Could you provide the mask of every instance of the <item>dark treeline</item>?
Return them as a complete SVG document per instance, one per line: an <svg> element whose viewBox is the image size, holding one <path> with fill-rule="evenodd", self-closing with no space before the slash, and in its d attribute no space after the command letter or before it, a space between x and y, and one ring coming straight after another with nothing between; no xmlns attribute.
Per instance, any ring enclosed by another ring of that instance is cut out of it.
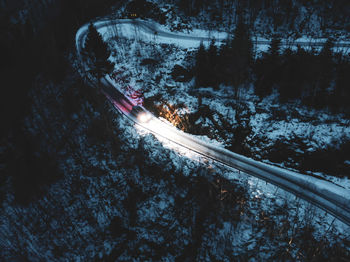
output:
<svg viewBox="0 0 350 262"><path fill-rule="evenodd" d="M187 16L196 16L203 11L210 14L211 20L221 22L225 16L236 23L242 16L247 24L251 25L260 17L264 17L275 31L283 27L286 33L293 31L296 33L304 30L309 26L307 21L311 19L312 16L317 17L319 24L319 29L323 31L331 26L337 29L336 27L345 27L349 32L350 28L349 16L350 12L350 6L349 1L345 0L332 1L312 0L261 0L259 1L250 0L176 0L179 7ZM305 10L305 15L300 12Z"/></svg>
<svg viewBox="0 0 350 262"><path fill-rule="evenodd" d="M281 102L300 100L303 104L317 108L329 108L336 111L349 110L350 92L350 57L340 52L336 53L332 51L334 46L332 40L328 40L320 51L298 47L294 50L290 49L281 50L280 39L274 38L271 42L269 50L253 60L252 43L246 26L239 24L232 39L228 39L220 48L215 47L214 40L207 50L201 43L196 56L196 64L195 68L196 86L211 86L216 88L221 84L232 85L236 92L254 82L255 92L261 98L271 94L274 89L278 91Z"/></svg>
<svg viewBox="0 0 350 262"><path fill-rule="evenodd" d="M348 103L350 97L349 84L349 56L332 52L333 41L329 40L321 51L305 49L299 47L295 50L280 50L280 41L276 38L271 44L270 50L253 62L252 49L250 35L264 34L296 38L303 34L309 34L326 37L332 36L335 38L345 32L350 32L350 3L346 0L333 1L307 0L263 0L259 1L249 0L177 0L176 2L179 8L185 15L201 17L204 23L207 18L210 24L215 23L219 25L226 24L228 30L235 28L232 38L227 40L219 49L212 43L207 51L202 44L197 54L195 70L196 76L196 86L210 86L217 88L219 84L232 85L236 91L254 82L256 94L263 97L271 93L274 88L278 91L282 102L298 99L307 105L318 108L327 107L337 111L349 108Z"/></svg>
<svg viewBox="0 0 350 262"><path fill-rule="evenodd" d="M323 108L327 107L334 110L341 110L349 107L348 102L350 98L350 65L349 56L339 53L332 52L333 42L329 39L320 51L298 47L297 50L286 49L281 52L278 39L274 39L268 52L264 54L256 61L254 69L256 81L255 82L255 90L258 95L262 97L271 94L273 87L279 91L281 102L297 99L301 101L305 104L317 108Z"/></svg>
<svg viewBox="0 0 350 262"><path fill-rule="evenodd" d="M107 43L103 41L101 34L100 34L92 23L90 23L88 28L88 32L83 51L83 56L85 59L87 64L90 69L90 73L99 79L104 75L111 72L114 67L114 63L111 63L108 59L110 55L110 51Z"/></svg>
<svg viewBox="0 0 350 262"><path fill-rule="evenodd" d="M126 12L128 15L135 14L138 16L136 17L145 18L150 18L155 20L162 24L164 24L166 20L166 18L164 14L159 8L157 4L144 0L131 0L126 6Z"/></svg>
<svg viewBox="0 0 350 262"><path fill-rule="evenodd" d="M11 128L14 120L21 120L26 111L26 105L30 100L27 96L28 91L35 83L35 78L39 75L50 81L60 82L65 75L66 71L70 66L67 59L67 51L74 47L74 35L76 31L82 24L99 15L106 13L112 5L120 1L116 0L92 0L82 1L60 0L48 1L40 0L32 1L19 0L15 1L2 1L0 14L1 28L0 32L1 38L0 46L1 58L0 62L2 78L1 113L3 123L2 135L6 134L9 128Z"/></svg>
<svg viewBox="0 0 350 262"><path fill-rule="evenodd" d="M0 17L1 27L0 33L1 37L0 47L1 57L0 63L2 71L1 110L1 116L3 120L3 126L1 135L5 135L12 125L18 126L17 122L21 120L26 111L27 106L30 101L27 96L28 91L34 85L36 77L41 76L48 80L57 82L61 81L70 65L67 58L67 52L74 47L74 35L76 31L82 24L99 15L106 13L112 4L116 4L119 0L107 0L99 1L93 0L83 1L77 0L73 1L67 0L43 1L19 1L6 1L2 2ZM15 17L19 20L14 22ZM21 16L21 12L26 14Z"/></svg>
<svg viewBox="0 0 350 262"><path fill-rule="evenodd" d="M60 176L60 171L57 162L58 149L42 143L40 137L45 135L46 129L42 130L43 134L31 132L25 128L25 118L30 114L34 93L29 91L48 85L53 88L60 88L65 79L78 79L69 60L69 54L75 51L75 33L79 27L97 16L109 13L112 5L116 6L123 1L113 0L54 0L50 1L40 0L29 1L25 0L13 0L9 1L0 1L0 39L1 104L1 144L6 146L6 150L1 154L0 199L4 196L4 186L7 180L11 182L17 200L23 204L39 193L45 184L50 183ZM50 118L51 122L56 120ZM77 83L72 85L82 85Z"/></svg>
<svg viewBox="0 0 350 262"><path fill-rule="evenodd" d="M196 86L212 86L216 89L219 84L223 83L227 85L232 85L236 88L238 88L242 85L246 84L251 74L251 67L253 60L253 48L249 33L246 26L240 22L235 30L233 38L228 38L219 50L215 44L215 40L212 41L207 51L202 43L200 46L196 58L195 75L196 73Z"/></svg>

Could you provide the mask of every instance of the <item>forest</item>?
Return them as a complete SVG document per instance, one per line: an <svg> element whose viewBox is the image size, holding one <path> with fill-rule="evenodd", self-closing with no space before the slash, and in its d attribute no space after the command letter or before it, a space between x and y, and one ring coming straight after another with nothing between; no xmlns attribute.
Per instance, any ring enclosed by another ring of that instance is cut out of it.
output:
<svg viewBox="0 0 350 262"><path fill-rule="evenodd" d="M208 49L201 45L196 55L196 64L195 68L196 86L210 86L217 89L220 84L231 85L238 95L239 89L246 88L253 84L255 92L260 98L270 95L274 89L279 93L280 101L284 102L299 101L303 104L318 109L328 108L333 112L349 112L350 90L348 86L350 79L350 58L346 53L333 51L334 41L329 38L319 52L312 47L307 49L297 45L296 51L290 48L281 51L281 40L277 37L273 37L268 51L255 59L252 41L249 34L249 27L240 22L231 38L218 49L213 40Z"/></svg>
<svg viewBox="0 0 350 262"><path fill-rule="evenodd" d="M121 51L111 49L91 22L106 17L124 19L135 13L138 19L151 19L173 31L189 32L198 26L211 30L217 27L230 35L221 45L214 44L215 38L207 47L202 43L196 51L181 50L169 45L152 46L141 42L119 41L134 58L138 54L131 49L136 46L151 50L136 66L150 69L152 76L150 87L162 88L157 81L163 77L172 83L188 85L194 93L204 87L212 87L214 94L224 86L233 90L232 102L226 107L236 111L236 123L229 122L226 111L217 114L205 103L187 115L194 135L209 134L211 126L204 126L201 117L211 119L227 139L228 149L250 157L255 153L242 147L251 133L250 111L240 105L242 90L252 89L260 101L277 92L280 105L290 104L348 117L350 112L350 56L336 50L337 40L350 32L350 6L347 0L328 1L314 0L168 0L164 2L153 0L0 0L0 72L1 76L0 187L0 261L58 261L62 260L99 261L167 260L172 261L244 261L248 259L267 260L347 260L350 256L348 231L337 231L337 222L324 213L319 216L317 209L294 195L282 194L280 189L252 179L242 179L242 174L205 159L188 157L168 148L152 134L143 134L126 118L116 112L99 89L88 84L86 75L90 74L97 78L112 71L115 64L107 59ZM296 160L306 171L316 166L330 172L342 167L347 159L342 152L350 152L349 143L343 149L336 145L321 152L298 153ZM328 39L321 48L284 48L282 44L284 38L296 38L308 32L313 36ZM89 71L83 71L76 51L75 36L78 29L86 23L91 23L83 52ZM284 140L279 140L261 153L271 154L272 158L289 161L295 151L289 149ZM172 70L156 72L157 66L170 57L176 58L176 52L191 58L192 66L171 64ZM271 41L268 50L258 55L252 40L258 33ZM171 94L178 87L174 85L164 86ZM176 117L177 105L168 105ZM284 109L274 108L277 116ZM254 140L262 144L269 139ZM158 94L146 101L157 98Z"/></svg>

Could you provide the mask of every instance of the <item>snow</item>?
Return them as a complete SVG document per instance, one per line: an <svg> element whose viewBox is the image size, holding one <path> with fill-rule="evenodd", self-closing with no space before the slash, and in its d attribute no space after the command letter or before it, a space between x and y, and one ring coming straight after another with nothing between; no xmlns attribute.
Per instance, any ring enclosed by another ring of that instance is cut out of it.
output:
<svg viewBox="0 0 350 262"><path fill-rule="evenodd" d="M200 42L207 46L210 44L211 39L215 39L220 42L226 40L229 34L213 30L207 31L209 30L194 29L187 33L180 33L182 32L173 33L165 26L160 25L152 21L147 21L124 19L120 19L117 24L110 25L110 27L102 27L97 29L105 39L109 39L112 37L122 37L150 42L157 44L167 44L169 45L174 44L189 49L197 48ZM316 44L321 46L314 46L313 48L319 51L327 39L323 38L312 38L307 36L303 36L298 39L286 41L282 41L281 51L282 50L288 47L294 50L300 45L307 49ZM252 41L255 46L257 56L267 51L271 40L260 36L252 37ZM337 52L342 52L346 54L350 52L350 47L346 46L339 46L332 49ZM347 44L349 42L341 41L335 44L342 45ZM96 22L96 26L107 24L106 22Z"/></svg>
<svg viewBox="0 0 350 262"><path fill-rule="evenodd" d="M124 37L129 39L133 39L160 44L160 43L169 45L173 44L178 45L184 48L197 48L201 40L202 42L207 45L210 43L210 38L214 37L217 39L225 39L226 35L222 33L216 32L207 32L203 30L196 30L190 34L178 33L173 33L169 31L165 28L155 23L148 22L142 21L143 24L148 23L150 27L141 27L137 24L130 24L130 23L135 23L135 21L125 20L121 20L120 23L113 26L113 30L107 27L103 27L98 29L98 30L105 39L108 39L115 34L113 33L117 31L118 37ZM98 23L96 26L98 27ZM204 39L197 39L202 38Z"/></svg>
<svg viewBox="0 0 350 262"><path fill-rule="evenodd" d="M286 192L268 183L217 163L159 136L155 136L114 111L106 112L106 106L94 111L93 106L86 101L79 112L58 121L58 127L51 123L47 123L44 118L51 119L50 109L58 115L61 109L47 103L50 88L40 90L44 95L34 97L35 102L32 118L27 121L28 129L33 131L48 128L53 138L42 136L43 143L62 140L62 133L69 133L69 147L74 146L72 152L68 146L64 153L66 157L61 159L65 177L51 186L45 196L32 202L27 208L13 204L13 197L8 195L0 209L0 246L2 258L17 255L30 260L69 260L80 261L109 259L106 255L123 248L118 260L146 260L145 255L153 251L147 241L166 249L172 245L173 250L167 251L161 261L173 261L193 239L193 225L186 226L185 218L196 215L192 209L184 218L175 214L185 211L176 206L174 197L187 198L195 202L197 196L205 207L207 203L201 199L203 193L193 192L194 178L199 175L202 168L209 181L212 176L219 174L231 181L234 188L246 188L245 204L236 222L219 209L222 204L227 211L238 207L220 202L214 211L223 225L210 224L202 238L205 255L197 253L200 260L223 260L228 245L235 255L248 254L247 250L260 250L256 257L249 257L250 261L269 260L268 252L279 246L278 239L271 241L263 237L268 233L255 225L262 211L271 214L272 221L276 221L278 230L283 228L283 220L276 210L280 208L287 213L285 217L289 224L300 226L307 225L311 213L316 230L315 234L323 242L331 227L336 239L345 239L350 229L337 220L333 225L333 217ZM162 78L158 84L154 81L148 88L147 70L138 71L136 53L141 42L154 40L158 43L177 44L180 48L171 47L171 55L166 55L166 75L175 63L185 60L185 48L197 48L199 41L164 37L171 31L160 27L164 35L152 35L148 29L143 31L125 23L119 30L129 38L136 36L143 41L134 41L119 51L120 60L124 59L125 71L129 72L126 83L145 91L145 97L152 97L160 93L162 97L174 104L185 102L188 107L179 109L181 114L197 110L197 99L188 94L188 86ZM280 137L305 136L313 138L314 147L324 147L340 137L349 137L349 123L306 123L297 119L281 120L268 126L269 114L255 112L261 110L253 102L249 102L247 112L253 113L249 120L256 135L267 129L266 135L271 142ZM113 121L109 124L112 134L107 135L107 140L91 145L87 140L86 130L93 117L100 118L102 114ZM214 121L220 122L220 113L233 127L236 123L236 111L223 100L232 100L229 96L202 100L213 112ZM146 195L136 203L136 225L129 225L127 207L123 201L129 196L130 190L138 187ZM122 225L135 234L135 239L130 239L126 232L114 237L108 228L113 217L123 217ZM350 181L346 178L342 179L333 177L333 182L343 186L339 193L349 199ZM320 188L334 191L340 188L314 178L306 178ZM152 168L156 165L162 167L162 177L154 179L152 172L143 172L142 167ZM225 144L204 136L196 136L206 143L221 147ZM191 35L208 38L207 31L194 29ZM208 118L199 118L196 123L213 125ZM101 174L97 176L90 172L93 167L101 168ZM325 114L316 121L324 122L330 117ZM120 147L111 143L114 137L120 140ZM109 38L111 32L100 30L104 37ZM218 37L226 38L223 33L211 32ZM290 176L305 179L298 174L290 173ZM70 127L79 123L78 127L71 131ZM145 81L141 84L137 81L144 77ZM183 184L173 181L183 179ZM261 44L260 51L267 47ZM174 88L165 88L166 83ZM350 160L345 160L345 164L350 165ZM289 129L296 129L295 135ZM185 201L184 210L189 205ZM325 134L329 135L322 140Z"/></svg>
<svg viewBox="0 0 350 262"><path fill-rule="evenodd" d="M299 137L310 140L308 151L313 150L313 148L325 148L333 142L337 137L350 138L350 128L344 128L343 123L323 124L313 124L309 122L302 122L296 119L292 119L269 122L270 115L266 113L255 113L255 107L253 103L249 103L249 110L254 113L250 117L250 125L252 126L253 132L265 137L270 141L274 141L281 138L289 140L295 137ZM199 40L193 40L193 37L207 37L209 33L203 30L195 30L193 34L175 33L169 32L166 28L151 22L141 22L141 27L138 20L135 24L130 24L130 20L126 20L116 25L118 35L130 38L134 38L157 45L161 43L170 45L175 44L185 49L198 47ZM214 112L218 112L226 116L227 120L235 125L235 113L230 106L225 106L221 99L215 99L203 98L202 103L209 106ZM189 109L193 110L196 103L196 99L186 95L186 86L181 85L180 90L181 96L169 96L167 90L163 93L164 97L169 103L174 104L184 102L189 105ZM326 39L315 39L304 37L295 40L296 43L305 42L322 43ZM208 118L199 118L195 123L210 127L212 124ZM110 31L105 27L99 30L106 39L111 36ZM273 94L270 98L266 98L262 105L264 107L269 103L274 99ZM145 91L145 97L154 95L156 89L152 88L149 92ZM213 139L206 137L197 137L203 141L213 143ZM266 45L258 45L258 52L264 51ZM136 42L134 40L130 53L135 52L136 48ZM257 36L256 41L265 41L268 40ZM218 37L224 38L228 35L218 33ZM207 89L202 89L198 91L210 92L213 90ZM131 78L131 82L136 85L135 79ZM327 115L323 115L320 120L323 121L322 117L327 119ZM220 142L215 145L223 145L226 143ZM214 115L215 120L219 120L217 115ZM133 68L133 66L126 66L126 68ZM298 153L304 153L300 149ZM136 74L132 71L132 75Z"/></svg>
<svg viewBox="0 0 350 262"><path fill-rule="evenodd" d="M122 117L117 117L115 123L124 143L120 149L125 151L138 150L141 146L144 150L144 158L155 163L164 163L164 170L169 172L168 176L173 177L174 172L183 172L187 177L194 176L193 170L204 163L205 168L210 168L234 182L247 188L249 199L247 205L238 225L225 221L220 229L215 226L215 237L208 237L214 230L210 230L203 238L203 242L213 240L217 241L221 238L223 242L207 243L209 249L216 249L215 245L219 243L225 243L233 246L236 253L243 252L242 245L248 249L254 249L258 245L256 239L264 236L263 232L257 232L253 230L253 225L257 223L259 214L262 210L267 212L278 208L285 209L289 223L295 223L294 219L296 216L300 224L305 223L310 213L316 213L312 223L316 225L316 235L327 231L333 223L333 217L288 193L259 179L247 175L226 167L184 148L161 137L152 135L143 128ZM141 179L140 172L136 170L131 173L124 171L116 172L110 169L107 177L97 178L91 178L87 192L89 201L86 202L97 225L104 230L113 215L124 216L120 200L125 199L129 187L118 185L116 190L111 184L123 177L128 177L134 181L140 181L139 187L146 190L152 190L152 195L144 201L137 205L137 213L142 226L132 229L137 232L137 238L150 240L155 243L164 243L164 237L159 230L153 230L147 227L148 223L155 223L170 228L168 221L172 218L171 211L174 205L174 198L165 193L163 182L149 184L148 178ZM176 85L176 90L174 95L169 94L169 90L162 86L148 88L145 94L151 97L159 91L174 104L183 101L193 105L188 107L189 111L195 110L196 98L186 94L187 86L169 81L160 83L167 83ZM268 134L272 140L283 135L292 136L288 129L297 127L298 136L307 130L306 124L294 118L289 121L279 121L272 126ZM219 121L217 113L230 116L229 120L233 125L236 121L235 110L231 107L224 104L221 97L212 99L203 99L203 104L207 105L215 112L214 119ZM130 74L132 85L144 89L145 83L138 85L136 75L142 78L146 73L145 69L140 75L135 64L138 60L131 55L137 50L138 43L134 41L128 55L123 56L128 60L123 64ZM247 110L254 113L250 120L255 133L259 133L266 128L264 124L270 117L268 113L255 113L259 108L250 102ZM172 221L171 229L179 227L176 238L180 242L188 243L189 231ZM117 243L106 239L97 250L88 250L93 255L98 253L100 258L105 250L109 251ZM349 228L337 220L334 224L341 236ZM330 185L315 179L310 179L311 183L316 183L319 188L332 189ZM86 231L82 231L87 240L91 240L94 227L87 227ZM223 143L218 143L207 137L198 137L203 141L221 147ZM106 194L110 189L115 196L111 198L120 202L118 206L113 206L109 195ZM326 125L317 131L316 137L330 131ZM167 67L171 68L174 63L172 59L177 55L173 54L167 61ZM93 165L98 165L98 160L94 157L87 157ZM336 125L332 125L333 135L341 129ZM144 252L149 248L145 245L139 247L138 251ZM119 259L130 260L129 254L123 254ZM108 205L107 210L99 209L102 200L103 205ZM101 161L101 166L108 168L108 161ZM277 213L273 219L282 223ZM78 209L76 202L71 212ZM173 49L183 54L183 49ZM268 249L269 242L261 248ZM76 260L83 260L77 253ZM203 123L209 119L203 119L198 123ZM344 196L349 197L348 193L345 189ZM211 253L216 255L221 249ZM290 174L301 179L300 175ZM78 225L75 221L73 216L73 225ZM258 261L265 255L259 255ZM84 146L83 139L79 146ZM104 199L108 199L107 203L103 203ZM328 138L324 143L330 143ZM285 203L289 203L286 209ZM301 208L297 208L300 202ZM349 130L344 128L345 133Z"/></svg>
<svg viewBox="0 0 350 262"><path fill-rule="evenodd" d="M250 122L252 126L255 133L262 132L271 141L275 140L279 138L283 138L289 140L296 136L302 138L306 139L310 139L310 144L311 148L325 148L329 145L335 140L339 137L350 139L350 128L344 128L344 126L338 123L326 124L315 124L308 122L301 122L296 119L292 119L289 121L284 120L278 121L273 121L272 125L270 121L268 121L270 116L266 113L256 114L251 116Z"/></svg>

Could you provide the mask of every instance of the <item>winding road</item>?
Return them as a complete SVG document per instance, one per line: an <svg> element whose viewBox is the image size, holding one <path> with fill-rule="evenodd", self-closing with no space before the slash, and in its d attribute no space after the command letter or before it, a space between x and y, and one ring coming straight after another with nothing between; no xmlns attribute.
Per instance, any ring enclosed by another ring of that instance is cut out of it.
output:
<svg viewBox="0 0 350 262"><path fill-rule="evenodd" d="M237 169L275 185L319 207L350 226L350 191L343 188L332 183L309 176L297 173L256 161L203 141L166 124L155 117L143 107L136 111L131 101L121 92L117 88L112 80L109 76L105 76L97 83L93 83L100 86L102 91L114 106L118 110L132 121L153 133L161 136L179 145L232 168ZM128 37L132 37L132 28L137 31L138 37L148 36L149 40L156 34L159 42L163 40L168 43L191 45L199 46L200 41L211 41L207 37L199 36L197 37L184 34L178 34L161 29L157 24L140 20L127 20L106 20L93 22L97 29L107 38L109 32L117 29L120 32L125 31ZM76 35L76 46L79 57L83 48L87 33L88 23L79 29ZM142 121L139 116L145 114L150 117L146 121ZM82 63L82 68L86 69L86 65ZM227 38L223 37L217 40L223 40Z"/></svg>

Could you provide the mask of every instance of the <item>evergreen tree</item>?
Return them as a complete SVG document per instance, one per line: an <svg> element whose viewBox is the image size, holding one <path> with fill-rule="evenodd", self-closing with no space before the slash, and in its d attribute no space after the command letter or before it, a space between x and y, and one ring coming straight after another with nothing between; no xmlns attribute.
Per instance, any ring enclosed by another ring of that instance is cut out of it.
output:
<svg viewBox="0 0 350 262"><path fill-rule="evenodd" d="M215 39L212 39L212 40L209 47L208 51L208 55L209 63L214 66L217 64L217 48L215 43Z"/></svg>
<svg viewBox="0 0 350 262"><path fill-rule="evenodd" d="M225 43L221 46L219 53L218 62L218 74L221 82L222 82L227 85L231 84L231 75L232 69L231 71L231 66L233 59L231 44L232 39L228 38L227 38Z"/></svg>
<svg viewBox="0 0 350 262"><path fill-rule="evenodd" d="M329 38L324 45L318 57L319 65L318 80L318 84L314 91L313 104L317 107L321 107L329 103L328 98L329 98L328 93L328 89L331 84L333 73L333 53L332 49L334 45L333 41Z"/></svg>
<svg viewBox="0 0 350 262"><path fill-rule="evenodd" d="M83 54L85 55L90 70L89 71L95 75L99 79L105 74L109 73L113 70L114 64L107 60L109 59L110 53L107 43L104 42L100 34L91 22L88 29L88 34L84 44Z"/></svg>
<svg viewBox="0 0 350 262"><path fill-rule="evenodd" d="M234 37L232 40L230 47L231 55L230 59L231 65L230 69L231 73L231 82L236 89L240 87L241 85L249 80L250 72L251 65L253 60L253 50L252 52L253 47L250 35L248 26L241 21L237 25L234 33Z"/></svg>
<svg viewBox="0 0 350 262"><path fill-rule="evenodd" d="M335 107L339 108L343 108L347 107L348 111L350 108L350 103L349 105L350 97L350 63L349 58L344 57L344 55L342 55L338 58L336 70L335 86L334 93L334 97L333 99Z"/></svg>
<svg viewBox="0 0 350 262"><path fill-rule="evenodd" d="M213 87L216 88L217 88L219 84L218 73L218 51L215 43L215 39L212 39L208 51L208 85Z"/></svg>
<svg viewBox="0 0 350 262"><path fill-rule="evenodd" d="M300 98L301 94L301 89L305 78L303 72L304 68L303 67L303 59L307 60L306 59L307 53L305 52L301 55L299 55L299 52L295 53L290 49L286 49L280 59L282 60L280 68L278 69L275 66L274 70L278 70L279 71L275 73L281 75L276 80L280 96L281 101L284 102L291 99L295 99ZM277 55L276 59L278 59L278 53L275 54Z"/></svg>
<svg viewBox="0 0 350 262"><path fill-rule="evenodd" d="M196 55L196 59L195 72L196 80L195 84L197 88L198 87L205 86L207 83L208 70L207 56L206 51L203 42L201 42L197 53Z"/></svg>
<svg viewBox="0 0 350 262"><path fill-rule="evenodd" d="M270 48L269 46L268 52L270 56L274 58L278 57L280 53L281 41L279 37L275 35L271 41Z"/></svg>
<svg viewBox="0 0 350 262"><path fill-rule="evenodd" d="M256 94L262 97L269 95L272 91L273 87L277 85L280 81L281 60L280 49L280 40L276 37L274 37L271 42L268 52L264 54L262 58L257 61L255 65L255 71L257 78L255 85L255 90Z"/></svg>

